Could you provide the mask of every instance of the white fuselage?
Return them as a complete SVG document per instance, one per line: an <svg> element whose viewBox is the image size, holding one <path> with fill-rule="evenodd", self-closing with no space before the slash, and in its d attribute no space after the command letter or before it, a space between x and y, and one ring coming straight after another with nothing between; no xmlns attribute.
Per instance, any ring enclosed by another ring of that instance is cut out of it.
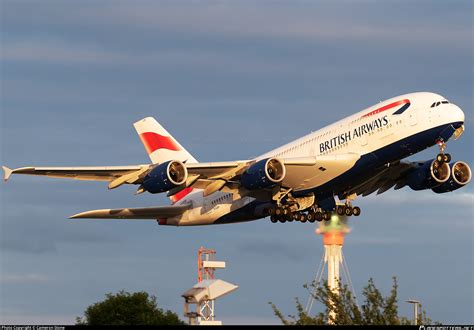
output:
<svg viewBox="0 0 474 330"><path fill-rule="evenodd" d="M359 112L268 152L256 158L257 161L271 157L284 158L342 154L351 152L363 156L422 132L456 122L464 122L464 114L460 108L453 104L447 102L445 98L437 94L431 93L413 93L395 97L370 107ZM204 198L201 190L196 189L180 201L176 205L192 203L192 207L181 216L167 219L167 224L176 225L194 225L213 224L216 220L253 202L254 198L240 196L237 191L232 193L219 191ZM319 187L308 181L304 189L315 189ZM392 155L397 160L405 158L408 154ZM431 107L435 102L440 102L439 106ZM409 105L406 110L402 112L404 105ZM432 141L427 147L434 145L436 141ZM321 182L317 182L320 187Z"/></svg>

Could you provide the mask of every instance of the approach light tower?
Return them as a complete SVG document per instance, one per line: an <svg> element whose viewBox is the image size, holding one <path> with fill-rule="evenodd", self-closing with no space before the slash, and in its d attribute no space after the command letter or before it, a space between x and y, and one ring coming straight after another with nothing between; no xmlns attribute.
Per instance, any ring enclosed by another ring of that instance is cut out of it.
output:
<svg viewBox="0 0 474 330"><path fill-rule="evenodd" d="M181 295L185 299L184 308L184 316L188 318L190 325L222 325L221 321L215 320L215 300L236 290L238 286L215 278L215 269L224 269L227 264L223 261L216 261L215 258L216 251L211 249L200 247L198 251L198 283ZM195 311L191 311L190 307L191 303L196 305Z"/></svg>
<svg viewBox="0 0 474 330"><path fill-rule="evenodd" d="M345 236L351 231L348 225L348 217L339 215L335 212L333 212L329 221L321 221L315 232L323 237L324 253L315 277L313 283L315 289L311 293L305 310L308 315L310 313L315 300L314 297L317 288L321 285L321 280L327 268L327 283L330 290L334 292L339 292L339 285L341 282L341 269L350 290L354 293L352 282L350 276L348 267L343 256L342 250L344 243ZM329 310L329 320L335 318L335 311ZM330 320L329 324L333 323Z"/></svg>

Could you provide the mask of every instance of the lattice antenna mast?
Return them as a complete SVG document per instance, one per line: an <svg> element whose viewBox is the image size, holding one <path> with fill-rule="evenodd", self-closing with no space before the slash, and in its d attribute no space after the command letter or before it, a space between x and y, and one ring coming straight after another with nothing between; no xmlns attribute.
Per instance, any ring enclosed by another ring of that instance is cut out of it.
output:
<svg viewBox="0 0 474 330"><path fill-rule="evenodd" d="M181 295L185 299L184 308L184 314L188 319L190 325L222 325L222 322L215 319L215 300L236 290L239 286L215 278L214 274L216 269L224 269L227 264L223 261L215 261L216 250L200 247L198 251L198 283ZM192 312L191 305L196 305L196 310Z"/></svg>
<svg viewBox="0 0 474 330"><path fill-rule="evenodd" d="M198 283L202 282L204 280L215 279L214 272L215 274L215 268L204 267L204 261L211 261L215 260L216 251L212 249L207 249L203 247L200 247L198 251Z"/></svg>

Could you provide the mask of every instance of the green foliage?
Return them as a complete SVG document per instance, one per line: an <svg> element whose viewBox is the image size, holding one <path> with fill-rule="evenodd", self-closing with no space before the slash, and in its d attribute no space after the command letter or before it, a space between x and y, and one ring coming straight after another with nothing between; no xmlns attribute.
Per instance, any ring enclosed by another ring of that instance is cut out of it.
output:
<svg viewBox="0 0 474 330"><path fill-rule="evenodd" d="M177 315L169 310L165 312L157 306L156 297L152 296L145 292L140 292L130 293L123 290L116 294L108 293L105 300L94 304L88 307L84 313L84 318L76 318L76 325L181 325L185 324Z"/></svg>
<svg viewBox="0 0 474 330"><path fill-rule="evenodd" d="M355 298L347 285L339 285L339 291L331 291L326 282L323 286L318 286L314 283L304 286L313 296L315 300L323 304L325 311L312 316L307 314L298 299L296 299L296 305L297 315L289 315L288 320L272 302L270 304L275 314L281 321L285 325L322 325L330 323L337 325L409 325L413 323L409 318L398 316L398 304L397 293L398 285L395 277L393 277L393 283L391 291L387 297L383 297L380 291L375 286L373 279L369 279L368 283L363 290L364 301L363 305L359 307ZM426 312L423 310L418 319L418 324L433 324L433 321L426 316Z"/></svg>

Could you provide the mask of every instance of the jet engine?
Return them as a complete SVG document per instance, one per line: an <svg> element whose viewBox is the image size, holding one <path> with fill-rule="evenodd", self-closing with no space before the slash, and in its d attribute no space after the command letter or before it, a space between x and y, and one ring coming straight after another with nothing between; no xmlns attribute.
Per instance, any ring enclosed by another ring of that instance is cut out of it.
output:
<svg viewBox="0 0 474 330"><path fill-rule="evenodd" d="M448 181L450 177L451 171L449 164L445 163L440 163L435 160L429 160L424 163L419 167L407 176L407 184L410 188L414 190L418 190L431 189L440 185Z"/></svg>
<svg viewBox="0 0 474 330"><path fill-rule="evenodd" d="M241 178L241 182L242 186L250 190L255 189L271 188L275 186L283 180L286 174L286 170L283 162L276 158L267 158L259 161L253 164L242 174Z"/></svg>
<svg viewBox="0 0 474 330"><path fill-rule="evenodd" d="M460 188L469 183L472 177L472 173L470 168L468 164L462 161L458 161L450 164L451 168L451 178L444 183L432 189L435 193L444 193L452 191Z"/></svg>
<svg viewBox="0 0 474 330"><path fill-rule="evenodd" d="M143 181L142 186L145 190L151 193L160 193L164 192L181 185L185 183L187 179L188 174L187 169L183 163L175 160L162 163L154 167L145 177Z"/></svg>

